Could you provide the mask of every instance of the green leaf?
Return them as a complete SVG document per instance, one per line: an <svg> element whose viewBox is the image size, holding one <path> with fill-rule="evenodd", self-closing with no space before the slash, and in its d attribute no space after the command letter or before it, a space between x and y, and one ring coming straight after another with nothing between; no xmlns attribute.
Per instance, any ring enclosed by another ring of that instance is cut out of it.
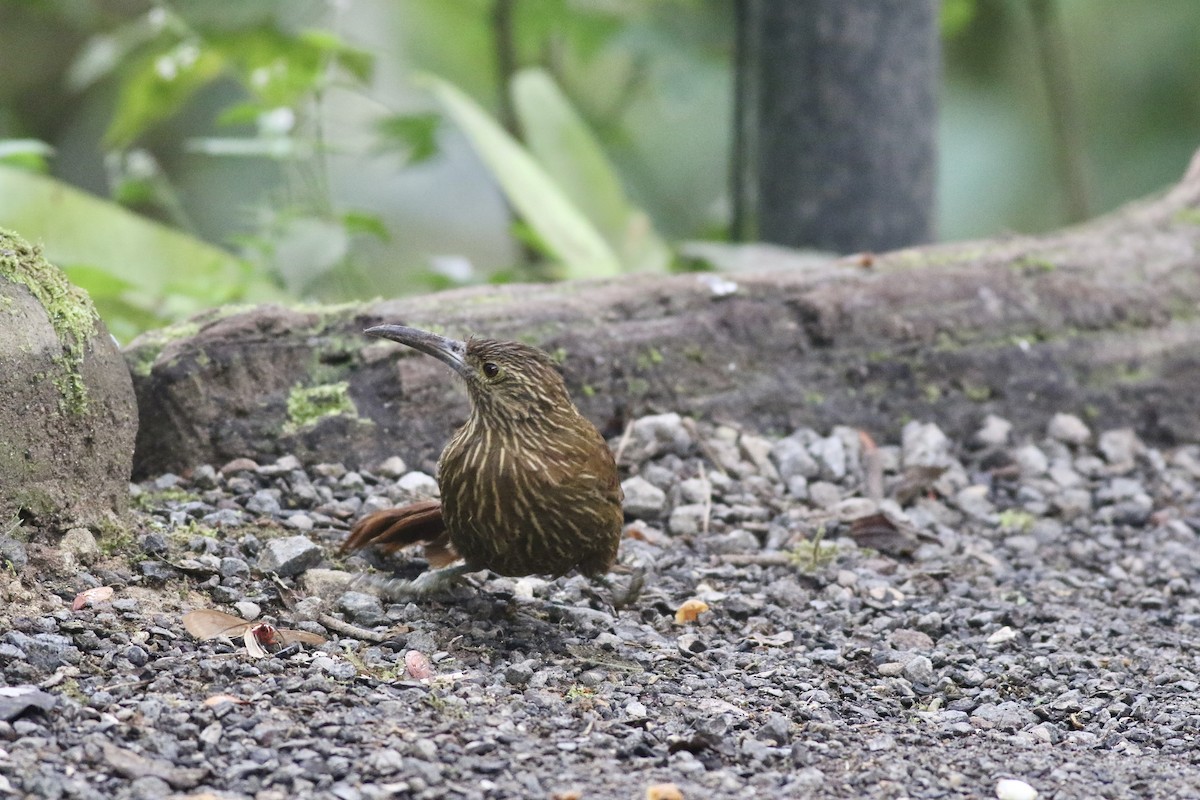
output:
<svg viewBox="0 0 1200 800"><path fill-rule="evenodd" d="M192 96L196 91L216 79L224 68L225 61L222 55L198 41L179 41L166 50L156 50L139 59L122 82L113 118L105 136L107 146L120 148L129 145L155 124L175 114Z"/></svg>
<svg viewBox="0 0 1200 800"><path fill-rule="evenodd" d="M243 86L265 108L296 105L307 96L324 89L329 80L328 69L331 64L339 65L363 85L369 80L373 67L373 57L367 52L348 46L334 34L324 31L306 31L293 36L270 26L212 36L210 45L219 50L236 69Z"/></svg>
<svg viewBox="0 0 1200 800"><path fill-rule="evenodd" d="M278 299L282 292L265 280L252 274L247 265L227 252L135 214L114 203L96 197L48 177L0 166L0 224L43 246L47 260L60 265L87 265L89 271L79 273L97 287L102 298L120 299L128 305L153 312L157 318L177 319L205 308L235 300L252 301ZM99 280L97 271L109 274L109 281Z"/></svg>
<svg viewBox="0 0 1200 800"><path fill-rule="evenodd" d="M424 81L471 142L477 153L489 168L513 207L563 263L568 278L604 277L620 274L620 262L602 236L533 158L474 101L450 83L428 75Z"/></svg>
<svg viewBox="0 0 1200 800"><path fill-rule="evenodd" d="M381 217L363 212L352 212L343 213L341 217L342 223L348 232L373 236L384 243L391 240L390 234Z"/></svg>
<svg viewBox="0 0 1200 800"><path fill-rule="evenodd" d="M48 144L39 140L31 139L0 139L0 164L4 164L35 172L44 173L48 171L47 159L55 153L54 148Z"/></svg>
<svg viewBox="0 0 1200 800"><path fill-rule="evenodd" d="M256 124L260 116L266 109L262 103L256 102L246 102L231 105L221 110L217 117L217 124L223 126L252 125Z"/></svg>
<svg viewBox="0 0 1200 800"><path fill-rule="evenodd" d="M91 265L79 264L65 264L61 266L70 281L86 290L94 301L104 298L118 297L125 292L135 288L135 285L105 269Z"/></svg>
<svg viewBox="0 0 1200 800"><path fill-rule="evenodd" d="M427 160L437 154L437 133L441 119L439 115L431 113L405 114L389 116L378 121L377 130L385 140L398 145L405 151L408 165L415 164Z"/></svg>
<svg viewBox="0 0 1200 800"><path fill-rule="evenodd" d="M68 68L65 78L65 86L73 92L81 92L113 73L138 48L144 46L162 33L167 14L160 8L140 15L115 29L94 35L84 42Z"/></svg>
<svg viewBox="0 0 1200 800"><path fill-rule="evenodd" d="M614 169L590 130L547 73L540 69L524 69L513 76L512 85L514 104L529 150L547 172L552 175L565 195L596 227L620 258L625 269L645 271L664 271L670 263L671 251L655 230L647 215L630 203Z"/></svg>

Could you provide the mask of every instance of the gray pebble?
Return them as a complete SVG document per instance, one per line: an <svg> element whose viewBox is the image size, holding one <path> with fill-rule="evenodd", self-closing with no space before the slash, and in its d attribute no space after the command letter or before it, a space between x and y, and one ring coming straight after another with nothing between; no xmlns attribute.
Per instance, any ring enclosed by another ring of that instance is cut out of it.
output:
<svg viewBox="0 0 1200 800"><path fill-rule="evenodd" d="M932 661L927 657L922 655L913 657L905 662L903 672L903 677L915 686L933 687L937 680L937 675L933 668Z"/></svg>
<svg viewBox="0 0 1200 800"><path fill-rule="evenodd" d="M676 507L670 514L667 527L669 533L675 536L693 536L700 533L707 508L701 504L687 504Z"/></svg>
<svg viewBox="0 0 1200 800"><path fill-rule="evenodd" d="M261 607L256 603L246 600L242 600L235 603L234 607L241 618L248 620L256 620L261 613Z"/></svg>
<svg viewBox="0 0 1200 800"><path fill-rule="evenodd" d="M286 527L296 530L303 531L310 531L314 528L315 524L311 516L304 513L295 513L284 518L283 523Z"/></svg>
<svg viewBox="0 0 1200 800"><path fill-rule="evenodd" d="M202 490L207 490L216 489L219 484L218 474L214 467L205 463L193 469L190 480L193 487Z"/></svg>
<svg viewBox="0 0 1200 800"><path fill-rule="evenodd" d="M412 471L403 475L396 483L397 487L406 495L412 499L420 499L435 498L440 494L437 482L433 477L418 471Z"/></svg>
<svg viewBox="0 0 1200 800"><path fill-rule="evenodd" d="M356 591L347 591L340 596L338 603L341 610L354 620L358 624L368 627L386 624L388 620L384 612L381 599L375 595Z"/></svg>
<svg viewBox="0 0 1200 800"><path fill-rule="evenodd" d="M622 482L621 486L624 492L624 509L627 516L638 519L656 520L663 514L666 502L666 495L662 490L640 477L634 476Z"/></svg>
<svg viewBox="0 0 1200 800"><path fill-rule="evenodd" d="M842 494L840 489L836 484L825 481L818 481L808 485L808 499L815 507L831 510L836 509L842 500Z"/></svg>
<svg viewBox="0 0 1200 800"><path fill-rule="evenodd" d="M771 712L766 715L756 734L757 739L772 743L778 746L788 746L791 741L791 721L780 713Z"/></svg>
<svg viewBox="0 0 1200 800"><path fill-rule="evenodd" d="M1091 432L1087 425L1077 416L1064 413L1057 413L1051 419L1047 427L1047 435L1052 439L1071 445L1082 445L1087 443L1091 437Z"/></svg>
<svg viewBox="0 0 1200 800"><path fill-rule="evenodd" d="M225 508L203 516L201 521L206 525L217 527L237 527L242 525L244 520L244 515L237 510Z"/></svg>
<svg viewBox="0 0 1200 800"><path fill-rule="evenodd" d="M258 558L257 568L263 572L273 572L285 577L295 576L317 565L321 561L322 552L320 547L304 536L293 536L268 541L264 544Z"/></svg>
<svg viewBox="0 0 1200 800"><path fill-rule="evenodd" d="M771 454L773 446L772 442L765 438L751 434L743 433L739 438L738 443L743 455L749 463L753 464L757 474L772 481L778 480L780 476L771 460Z"/></svg>
<svg viewBox="0 0 1200 800"><path fill-rule="evenodd" d="M28 555L24 544L18 540L6 535L0 535L0 569L10 564L13 569L19 572L28 564Z"/></svg>
<svg viewBox="0 0 1200 800"><path fill-rule="evenodd" d="M717 554L727 554L750 553L758 552L761 548L761 544L756 536L749 531L738 528L727 533L709 537L705 540L708 551Z"/></svg>
<svg viewBox="0 0 1200 800"><path fill-rule="evenodd" d="M385 478L394 480L399 478L405 474L408 470L406 463L400 456L391 456L384 461L375 468L374 472L379 475Z"/></svg>
<svg viewBox="0 0 1200 800"><path fill-rule="evenodd" d="M994 513L995 509L989 498L989 487L980 485L974 485L962 489L955 495L954 505L969 516L979 519L987 518Z"/></svg>
<svg viewBox="0 0 1200 800"><path fill-rule="evenodd" d="M1037 716L1029 709L1014 701L1006 701L998 703L987 703L979 705L970 715L970 722L980 728L1013 732L1034 724L1038 721Z"/></svg>
<svg viewBox="0 0 1200 800"><path fill-rule="evenodd" d="M504 677L507 682L519 686L523 686L528 683L534 673L533 667L527 662L511 665L504 670Z"/></svg>
<svg viewBox="0 0 1200 800"><path fill-rule="evenodd" d="M809 446L809 451L818 464L819 468L819 475L822 479L837 482L847 475L847 463L845 447L840 437L836 436L829 436L817 440Z"/></svg>
<svg viewBox="0 0 1200 800"><path fill-rule="evenodd" d="M98 558L102 553L94 535L86 528L77 527L69 529L59 542L58 546L60 550L74 558L78 563L89 564Z"/></svg>
<svg viewBox="0 0 1200 800"><path fill-rule="evenodd" d="M156 478L151 482L152 488L158 491L163 491L174 488L179 484L180 480L178 475L171 473L164 473Z"/></svg>
<svg viewBox="0 0 1200 800"><path fill-rule="evenodd" d="M247 501L245 505L246 510L252 513L275 516L281 511L280 501L281 493L279 489L262 489L255 492Z"/></svg>
<svg viewBox="0 0 1200 800"><path fill-rule="evenodd" d="M699 478L690 478L679 482L679 489L680 499L683 504L701 504L712 498L713 485L710 481Z"/></svg>
<svg viewBox="0 0 1200 800"><path fill-rule="evenodd" d="M939 467L948 465L950 461L950 441L935 423L921 423L914 420L903 426L901 442L903 464L906 468L917 467Z"/></svg>
<svg viewBox="0 0 1200 800"><path fill-rule="evenodd" d="M1029 444L1017 448L1012 452L1013 458L1024 477L1037 477L1045 474L1049 467L1049 460L1045 453L1035 445Z"/></svg>
<svg viewBox="0 0 1200 800"><path fill-rule="evenodd" d="M795 477L806 479L815 479L820 474L821 466L810 452L808 446L807 437L795 435L778 440L772 447L771 456L777 466L780 477L786 482Z"/></svg>
<svg viewBox="0 0 1200 800"><path fill-rule="evenodd" d="M124 649L123 655L133 666L138 667L144 666L150 659L149 653L143 648L137 645L132 645Z"/></svg>
<svg viewBox="0 0 1200 800"><path fill-rule="evenodd" d="M624 454L625 459L634 462L650 460L667 453L685 456L692 446L692 438L681 417L676 412L641 417L633 422Z"/></svg>
<svg viewBox="0 0 1200 800"><path fill-rule="evenodd" d="M247 576L250 572L250 568L246 561L241 558L235 557L226 557L221 559L219 570L220 574L224 577L242 577Z"/></svg>
<svg viewBox="0 0 1200 800"><path fill-rule="evenodd" d="M357 490L365 487L365 481L361 474L355 471L349 471L338 480L338 486L343 489L352 490Z"/></svg>
<svg viewBox="0 0 1200 800"><path fill-rule="evenodd" d="M975 434L975 441L984 447L1000 447L1007 443L1013 426L1011 422L1003 418L989 414L984 420L983 424Z"/></svg>
<svg viewBox="0 0 1200 800"><path fill-rule="evenodd" d="M251 472L258 470L258 463L251 459L242 457L231 460L221 467L219 471L222 476L228 476L250 471Z"/></svg>
<svg viewBox="0 0 1200 800"><path fill-rule="evenodd" d="M1100 435L1097 448L1109 464L1124 471L1133 469L1138 454L1144 450L1144 446L1134 431L1128 428L1105 431Z"/></svg>
<svg viewBox="0 0 1200 800"><path fill-rule="evenodd" d="M157 583L162 583L172 579L176 576L175 570L167 564L157 560L139 562L137 566L141 574L152 582Z"/></svg>

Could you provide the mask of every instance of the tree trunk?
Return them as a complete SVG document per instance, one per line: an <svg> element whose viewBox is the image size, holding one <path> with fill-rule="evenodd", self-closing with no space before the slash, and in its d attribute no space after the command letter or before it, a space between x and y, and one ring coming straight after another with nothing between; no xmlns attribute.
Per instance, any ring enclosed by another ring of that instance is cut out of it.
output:
<svg viewBox="0 0 1200 800"><path fill-rule="evenodd" d="M939 83L937 4L932 0L738 0L737 104L733 185L735 236L748 239L756 218L758 239L789 246L813 248L843 253L887 250L928 241L933 233L935 164L936 97Z"/></svg>
<svg viewBox="0 0 1200 800"><path fill-rule="evenodd" d="M1020 434L1040 434L1054 412L1076 412L1098 428L1132 426L1152 442L1200 441L1200 156L1182 183L1162 196L1073 229L1038 237L1013 237L902 250L876 257L844 259L816 268L792 269L793 254L760 246L739 251L750 267L741 272L625 277L612 281L482 287L318 311L296 311L273 307L215 313L170 331L141 336L125 353L135 375L141 420L135 469L141 475L248 456L262 460L293 451L303 458L369 466L393 454L427 467L467 412L465 393L449 370L429 357L361 335L362 328L382 322L402 323L459 336L474 334L531 341L560 356L569 386L581 409L613 436L632 415L671 410L768 430L850 423L888 440L911 418L935 421L951 435L968 436L988 413L1007 417Z"/></svg>

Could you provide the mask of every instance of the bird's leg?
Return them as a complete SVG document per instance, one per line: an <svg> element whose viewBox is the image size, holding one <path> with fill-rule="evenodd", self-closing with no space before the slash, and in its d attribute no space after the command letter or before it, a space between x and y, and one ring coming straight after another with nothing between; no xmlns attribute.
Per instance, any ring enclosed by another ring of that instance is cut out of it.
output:
<svg viewBox="0 0 1200 800"><path fill-rule="evenodd" d="M373 575L360 575L354 583L368 588L381 597L393 601L408 598L426 596L443 593L450 588L457 579L464 575L478 570L464 563L437 569L428 570L412 580L389 578Z"/></svg>
<svg viewBox="0 0 1200 800"><path fill-rule="evenodd" d="M644 588L646 575L646 568L643 564L639 564L633 568L628 581L623 587L616 585L607 575L597 575L592 580L609 591L611 597L610 604L614 611L619 611L634 603L640 596Z"/></svg>

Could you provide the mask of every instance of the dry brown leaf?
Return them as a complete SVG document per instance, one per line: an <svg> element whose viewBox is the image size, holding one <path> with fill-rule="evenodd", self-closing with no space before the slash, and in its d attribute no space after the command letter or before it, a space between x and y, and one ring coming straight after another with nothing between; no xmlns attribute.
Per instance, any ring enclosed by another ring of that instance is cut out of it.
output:
<svg viewBox="0 0 1200 800"><path fill-rule="evenodd" d="M911 527L900 524L881 511L849 521L848 535L858 546L872 549L889 556L896 557L910 556L919 544L917 535Z"/></svg>
<svg viewBox="0 0 1200 800"><path fill-rule="evenodd" d="M100 586L85 590L77 594L72 605L72 609L76 611L108 600L114 595L114 589L109 586Z"/></svg>
<svg viewBox="0 0 1200 800"><path fill-rule="evenodd" d="M288 646L299 643L314 646L320 646L327 642L326 638L314 633L299 630L284 628L278 628L277 632L284 646Z"/></svg>
<svg viewBox="0 0 1200 800"><path fill-rule="evenodd" d="M323 645L327 640L320 635L304 631L275 627L265 623L250 622L230 614L212 609L197 609L183 615L184 628L197 639L206 640L224 636L231 637L242 636L252 656L261 657L269 651L299 643L315 646Z"/></svg>
<svg viewBox="0 0 1200 800"><path fill-rule="evenodd" d="M241 634L252 624L239 617L223 612L212 609L199 609L185 613L182 618L185 629L192 635L198 639L205 640L216 638L220 636L236 636Z"/></svg>
<svg viewBox="0 0 1200 800"><path fill-rule="evenodd" d="M646 791L646 800L684 800L684 796L680 789L673 783L661 783L649 786Z"/></svg>
<svg viewBox="0 0 1200 800"><path fill-rule="evenodd" d="M694 622L698 619L699 615L710 610L708 604L701 600L694 598L686 601L678 608L675 614L675 622L678 624L686 624Z"/></svg>
<svg viewBox="0 0 1200 800"><path fill-rule="evenodd" d="M419 680L426 680L431 679L436 675L428 658L421 652L414 650L408 650L405 655L405 664L408 675L414 679Z"/></svg>
<svg viewBox="0 0 1200 800"><path fill-rule="evenodd" d="M213 707L225 703L229 703L237 705L247 704L247 701L233 695L225 694L217 694L206 698L202 704L207 707Z"/></svg>

